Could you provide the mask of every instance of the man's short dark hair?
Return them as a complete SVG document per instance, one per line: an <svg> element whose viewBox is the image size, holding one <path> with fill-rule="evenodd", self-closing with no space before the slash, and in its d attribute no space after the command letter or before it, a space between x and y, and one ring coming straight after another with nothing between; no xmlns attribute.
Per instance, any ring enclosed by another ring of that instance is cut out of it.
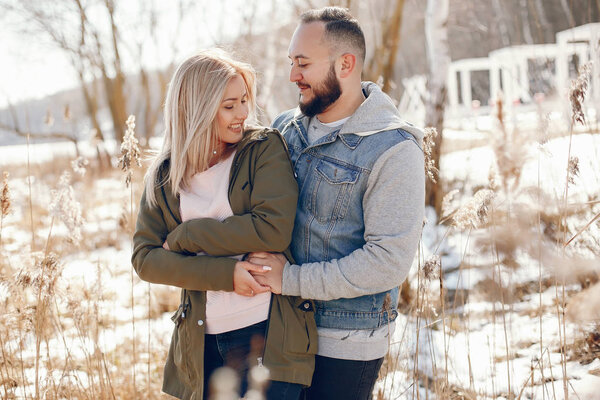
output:
<svg viewBox="0 0 600 400"><path fill-rule="evenodd" d="M364 62L366 53L365 38L362 30L357 20L350 14L349 10L341 7L325 7L323 8L310 10L303 13L300 17L302 23L321 22L325 23L325 38L329 43L332 49L332 53L340 53L351 49ZM337 56L342 54L334 54Z"/></svg>

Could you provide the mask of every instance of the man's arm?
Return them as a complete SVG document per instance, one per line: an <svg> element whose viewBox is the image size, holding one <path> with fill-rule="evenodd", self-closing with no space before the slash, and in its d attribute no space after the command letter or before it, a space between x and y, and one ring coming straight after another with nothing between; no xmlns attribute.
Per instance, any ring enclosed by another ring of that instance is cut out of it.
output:
<svg viewBox="0 0 600 400"><path fill-rule="evenodd" d="M286 148L280 135L269 134L269 138L260 146L251 196L251 211L245 214L232 216L222 221L209 218L195 219L183 222L167 236L168 248L174 252L205 253L216 256L227 256L259 251L283 252L290 244L297 203L298 190Z"/></svg>
<svg viewBox="0 0 600 400"><path fill-rule="evenodd" d="M297 265L287 265L283 271L282 295L297 295L308 299L327 300L342 298L352 298L385 291L397 286L406 279L416 251L421 234L424 212L425 183L423 153L413 141L406 140L385 152L375 164L368 181L367 188L363 200L366 244L345 257L335 260Z"/></svg>

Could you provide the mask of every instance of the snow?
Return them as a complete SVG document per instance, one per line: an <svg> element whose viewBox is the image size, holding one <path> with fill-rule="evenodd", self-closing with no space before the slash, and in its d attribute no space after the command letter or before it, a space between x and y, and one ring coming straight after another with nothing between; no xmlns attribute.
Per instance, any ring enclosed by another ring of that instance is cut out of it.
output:
<svg viewBox="0 0 600 400"><path fill-rule="evenodd" d="M490 301L477 294L478 284L500 274L504 286L538 282L540 271L538 261L525 252L515 253L519 268L510 269L497 265L493 257L477 245L481 231L459 232L449 226L434 224L438 217L428 208L423 235L420 260L416 260L409 279L416 290L417 267L434 254L441 255L444 285L447 290L465 289L471 291L465 303L454 310L446 303L445 315L422 314L419 320L415 316L399 315L391 344L387 373L377 383L375 393L382 389L388 399L416 399L434 395L433 387L426 388L413 379L415 367L432 378L443 379L447 355L449 383L474 393L481 399L504 398L509 389L516 395L523 391L522 398L564 398L559 338L560 325L556 316L556 287L545 288L541 295L535 291L517 298L512 304ZM130 191L125 187L121 176L108 176L93 181L92 189L82 185L76 192L79 201L93 202L83 209L86 220L84 234L97 241L98 247L64 250L61 259L63 269L58 290L60 306L66 309L69 299L81 299L96 292L98 301L82 300L78 307L96 307L106 326L101 328L97 344L88 337L81 338L72 323L65 324L68 347L58 338L47 342L52 354L60 359L69 351L72 357L84 359L97 345L106 355L129 343L133 335L132 316L135 320L135 334L139 350L138 361L154 357L145 350L150 339L152 352L166 352L173 326L168 311L148 320L148 291L155 292L159 287L141 281L135 274L131 280L131 237L119 226L119 217L129 206ZM539 187L560 203L565 180L569 137L559 137L541 145L532 140L527 146L527 157L517 192L528 187ZM479 188L487 186L490 168L495 165L495 153L489 146L446 154L442 159L441 170L444 181L461 183L461 190L453 204L462 204ZM579 158L579 174L569 189L568 204L582 203L600 192L600 135L578 133L572 137L571 155ZM14 199L14 211L4 221L2 233L2 251L13 266L25 264L25 258L18 255L30 246L31 236L28 226L28 189L27 179L16 178L10 181ZM600 399L600 377L590 372L600 370L600 359L584 365L573 359L566 362L569 396L581 399ZM49 161L58 154L72 154L72 144L30 145L30 155L33 162ZM0 148L0 166L9 166L23 161L27 147L11 146ZM33 180L35 202L47 204L53 184L38 178ZM566 321L567 344L581 337L584 326ZM424 283L427 297L432 303L439 301L439 280ZM0 280L0 304L10 296L9 284ZM47 218L35 222L44 225L35 231L41 238L48 233ZM69 232L59 222L52 229L53 235L67 236ZM34 357L34 343L29 343L23 357ZM543 278L551 277L553 272L544 266L541 272ZM77 373L77 379L85 385L88 378L85 373ZM490 137L480 132L473 132L469 139ZM457 130L449 132L450 137L458 138L463 134ZM576 284L565 287L567 291L578 291L580 287ZM575 222L579 228L586 222L583 217ZM24 371L33 380L32 369ZM598 232L598 227L592 226L589 232ZM87 145L81 145L82 151L87 154ZM22 395L24 388L19 388L16 394ZM500 310L506 311L503 319Z"/></svg>
<svg viewBox="0 0 600 400"><path fill-rule="evenodd" d="M403 321L409 328L396 330L391 357L401 360L402 370L390 372L385 380L387 384L378 383L378 388L385 388L391 399L416 399L416 389L408 386L413 382L412 373L418 358L418 368L432 377L443 378L445 348L448 354L448 381L458 387L472 390L480 398L503 398L508 391L508 379L510 375L511 391L518 397L520 390L528 398L544 398L564 399L561 359L559 352L559 326L555 305L557 292L554 286L541 292L525 295L514 304L504 304L506 327L500 314L493 315L503 308L502 303L485 301L471 294L467 303L458 309L460 317L446 318L446 335L441 323L441 314L421 322L419 331L414 320ZM504 286L518 284L537 283L540 275L539 262L524 252L518 251L515 257L520 267L513 269L498 267L490 255L479 252L477 246L478 230L465 234L444 226L434 225L429 221L436 221L435 214L429 209L423 235L422 261L434 254L441 254L446 289L475 289L478 282L500 274ZM570 138L566 136L550 140L542 145L531 139L526 148L527 156L516 193L525 193L528 187L539 187L555 201L557 209L562 199L565 182ZM496 168L495 151L489 146L446 154L441 161L441 173L445 181L461 183L458 199L452 203L459 206L479 188L488 186L490 168ZM574 205L588 201L600 192L600 135L578 133L572 137L570 155L579 157L579 173L574 184L569 185L568 203ZM569 396L581 399L600 399L600 378L589 372L599 368L597 360L585 366L576 361L566 361ZM582 326L566 321L566 342L571 343L582 334ZM432 282L425 286L433 302L439 296L439 282ZM541 272L543 278L551 277L552 271L545 265ZM574 292L580 290L580 285L569 285L564 290ZM416 331L420 332L418 355L414 353L417 342ZM428 391L422 386L418 388L421 397L425 397ZM509 361L506 360L505 328L509 351ZM586 220L575 220L580 228ZM546 383L542 383L541 368L542 366ZM461 331L449 328L453 326L463 327ZM600 271L600 263L596 262L596 271ZM543 344L540 348L540 334ZM553 375L554 381L547 380Z"/></svg>

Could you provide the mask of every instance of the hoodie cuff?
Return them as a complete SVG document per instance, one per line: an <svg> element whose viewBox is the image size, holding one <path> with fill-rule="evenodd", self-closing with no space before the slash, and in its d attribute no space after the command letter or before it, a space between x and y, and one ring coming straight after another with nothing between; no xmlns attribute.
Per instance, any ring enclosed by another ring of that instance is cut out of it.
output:
<svg viewBox="0 0 600 400"><path fill-rule="evenodd" d="M282 284L282 294L290 296L300 296L300 265L292 265L287 261L283 269Z"/></svg>

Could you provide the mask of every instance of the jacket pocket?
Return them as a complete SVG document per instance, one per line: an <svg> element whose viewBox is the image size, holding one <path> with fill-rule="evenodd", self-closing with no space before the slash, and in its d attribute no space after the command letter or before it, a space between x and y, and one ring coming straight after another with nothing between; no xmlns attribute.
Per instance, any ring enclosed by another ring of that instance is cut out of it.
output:
<svg viewBox="0 0 600 400"><path fill-rule="evenodd" d="M353 190L360 174L360 170L348 166L335 163L329 161L321 160L316 167L316 171L310 206L314 216L321 222L325 222L336 219L341 219L345 217Z"/></svg>
<svg viewBox="0 0 600 400"><path fill-rule="evenodd" d="M283 314L284 320L284 351L291 353L308 354L312 355L317 353L317 330L314 315L314 304L309 300L305 300L298 297L289 297L290 311Z"/></svg>
<svg viewBox="0 0 600 400"><path fill-rule="evenodd" d="M175 326L172 339L173 343L173 362L179 371L179 375L185 382L185 384L191 387L193 382L192 369L190 363L190 357L191 353L190 348L190 343L188 329L188 314L190 310L190 304L186 296L185 301L181 304L176 312L172 315L171 320L174 322Z"/></svg>

